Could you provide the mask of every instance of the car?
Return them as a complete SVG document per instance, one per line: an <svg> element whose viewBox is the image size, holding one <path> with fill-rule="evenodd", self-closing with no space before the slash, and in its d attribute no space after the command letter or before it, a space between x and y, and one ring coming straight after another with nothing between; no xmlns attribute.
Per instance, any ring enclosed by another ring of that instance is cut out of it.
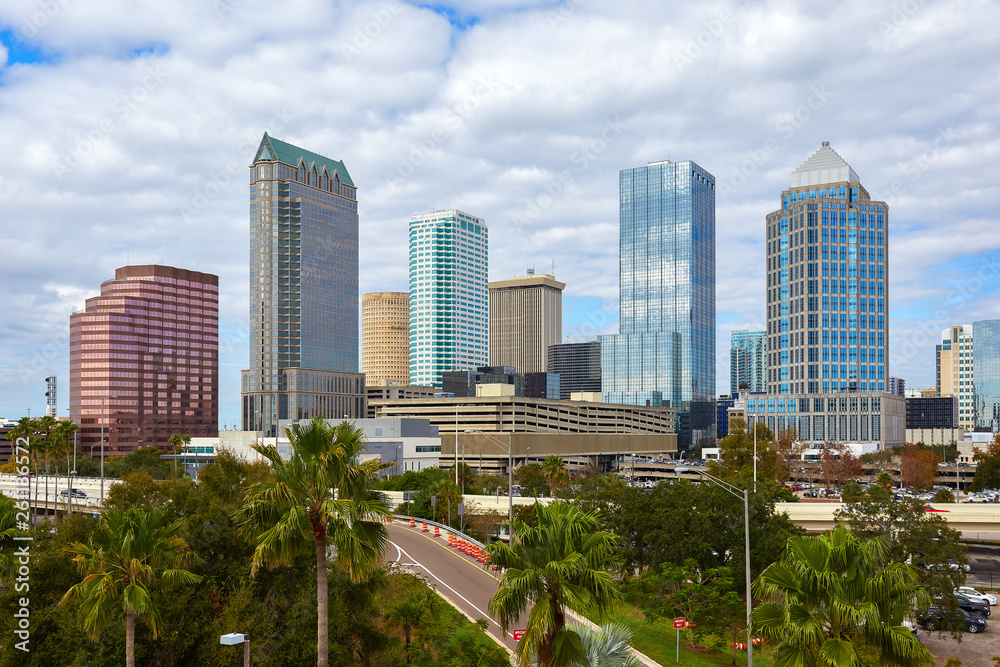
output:
<svg viewBox="0 0 1000 667"><path fill-rule="evenodd" d="M972 587L962 586L953 591L957 594L962 594L973 598L977 597L981 598L991 605L997 605L997 597L993 594L981 592Z"/></svg>
<svg viewBox="0 0 1000 667"><path fill-rule="evenodd" d="M963 566L953 561L949 561L947 565L938 563L932 564L925 564L924 568L930 571L940 571L949 568L953 570L963 570L968 573L971 569L971 565L966 564Z"/></svg>
<svg viewBox="0 0 1000 667"><path fill-rule="evenodd" d="M60 492L60 495L66 497L72 496L74 498L87 498L87 494L84 492L74 488L75 489L65 490L65 489Z"/></svg>
<svg viewBox="0 0 1000 667"><path fill-rule="evenodd" d="M991 615L991 611L987 603L974 601L967 596L959 594L955 596L959 608L971 613L980 615L987 618Z"/></svg>
<svg viewBox="0 0 1000 667"><path fill-rule="evenodd" d="M975 634L986 630L988 626L985 617L971 614L961 609L957 610L959 615L951 619L944 615L937 606L929 606L926 611L919 615L916 620L917 624L929 631L934 631L938 629L947 629L953 624L958 628L965 628L968 632Z"/></svg>

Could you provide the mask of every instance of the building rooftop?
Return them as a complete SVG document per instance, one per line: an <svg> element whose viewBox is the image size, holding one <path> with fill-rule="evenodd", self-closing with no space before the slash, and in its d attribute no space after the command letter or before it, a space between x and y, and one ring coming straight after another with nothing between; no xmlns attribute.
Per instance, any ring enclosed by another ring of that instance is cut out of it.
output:
<svg viewBox="0 0 1000 667"><path fill-rule="evenodd" d="M847 162L835 151L831 148L828 141L823 141L821 147L791 174L791 188L843 182L860 182L860 178Z"/></svg>
<svg viewBox="0 0 1000 667"><path fill-rule="evenodd" d="M341 182L354 188L354 184L343 162L323 156L271 137L265 131L254 162L261 160L276 160L289 165L297 167L301 158L308 169L315 166L319 173L325 167L330 177L336 174Z"/></svg>

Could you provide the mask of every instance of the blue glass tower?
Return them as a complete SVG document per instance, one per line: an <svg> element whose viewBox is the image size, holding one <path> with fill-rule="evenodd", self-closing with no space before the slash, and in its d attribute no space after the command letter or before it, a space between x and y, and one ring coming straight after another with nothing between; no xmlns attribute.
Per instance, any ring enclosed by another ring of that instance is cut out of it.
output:
<svg viewBox="0 0 1000 667"><path fill-rule="evenodd" d="M973 340L972 344L973 392L973 401L975 412L975 428L990 428L994 432L1000 431L1000 320L975 321L972 326Z"/></svg>
<svg viewBox="0 0 1000 667"><path fill-rule="evenodd" d="M607 402L640 405L665 405L678 409L678 446L683 449L714 443L716 436L715 391L715 177L695 163L662 161L620 172L620 334L601 337L602 388Z"/></svg>

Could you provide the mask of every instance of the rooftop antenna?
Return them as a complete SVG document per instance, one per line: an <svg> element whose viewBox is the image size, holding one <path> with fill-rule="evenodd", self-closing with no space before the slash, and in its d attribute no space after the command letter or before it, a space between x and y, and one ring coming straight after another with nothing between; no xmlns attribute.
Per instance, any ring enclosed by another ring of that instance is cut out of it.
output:
<svg viewBox="0 0 1000 667"><path fill-rule="evenodd" d="M527 269L527 276L531 276L535 275L535 270L533 265Z"/></svg>
<svg viewBox="0 0 1000 667"><path fill-rule="evenodd" d="M554 258L551 259L552 269L552 273L553 277L555 275L555 271L554 269L555 265Z"/></svg>

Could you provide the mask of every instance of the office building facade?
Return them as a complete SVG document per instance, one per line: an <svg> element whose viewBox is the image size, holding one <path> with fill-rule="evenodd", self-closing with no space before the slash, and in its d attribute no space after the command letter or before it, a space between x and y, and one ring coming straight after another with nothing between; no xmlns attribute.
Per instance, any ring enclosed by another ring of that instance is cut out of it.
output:
<svg viewBox="0 0 1000 667"><path fill-rule="evenodd" d="M694 162L661 161L620 172L620 334L601 337L602 389L605 401L612 403L671 407L678 410L678 448L684 450L716 442L715 381L715 177Z"/></svg>
<svg viewBox="0 0 1000 667"><path fill-rule="evenodd" d="M944 397L906 397L906 426L907 430L916 429L958 429L958 399L954 395Z"/></svg>
<svg viewBox="0 0 1000 667"><path fill-rule="evenodd" d="M585 341L560 343L550 346L548 361L548 372L560 375L560 400L569 400L573 393L600 393L602 389L601 364L601 344L599 339Z"/></svg>
<svg viewBox="0 0 1000 667"><path fill-rule="evenodd" d="M905 442L905 398L887 393L888 367L887 284L888 207L885 202L872 200L857 174L825 141L820 148L792 173L790 187L781 194L781 208L766 217L767 397L747 398L747 417L764 420L775 433L794 428L800 441L820 444L828 442L852 443L875 442L882 446L899 445Z"/></svg>
<svg viewBox="0 0 1000 667"><path fill-rule="evenodd" d="M766 352L766 332L762 331L736 330L731 332L730 367L730 395L742 392L765 392ZM745 383L746 389L740 389Z"/></svg>
<svg viewBox="0 0 1000 667"><path fill-rule="evenodd" d="M409 292L376 292L361 295L361 370L365 375L367 386L374 386L384 382L392 382L402 385L409 385Z"/></svg>
<svg viewBox="0 0 1000 667"><path fill-rule="evenodd" d="M364 378L358 371L358 221L356 187L343 163L273 138L265 133L250 168L250 366L242 374L242 430L262 431L266 437L276 437L278 420L310 419L314 416L362 418L366 412Z"/></svg>
<svg viewBox="0 0 1000 667"><path fill-rule="evenodd" d="M441 387L444 371L475 369L488 363L488 231L484 220L457 210L450 210L414 216L409 223L409 271L410 307L409 352L410 384Z"/></svg>
<svg viewBox="0 0 1000 667"><path fill-rule="evenodd" d="M976 424L976 410L974 402L973 366L974 327L970 324L952 326L942 332L942 342L936 346L936 388L938 396L955 396L958 400L959 419L958 426L970 431Z"/></svg>
<svg viewBox="0 0 1000 667"><path fill-rule="evenodd" d="M489 295L489 362L491 366L511 366L524 373L547 372L549 347L562 341L562 294L565 284L558 281L551 275L530 273L526 276L488 283Z"/></svg>
<svg viewBox="0 0 1000 667"><path fill-rule="evenodd" d="M975 421L974 425L976 429L989 429L993 432L1000 432L1000 320L974 321L972 326L974 338L973 343L973 400L975 412Z"/></svg>
<svg viewBox="0 0 1000 667"><path fill-rule="evenodd" d="M85 309L70 316L70 418L79 425L77 443L80 453L99 455L103 422L106 453L123 455L142 447L167 447L170 436L176 434L207 438L218 434L218 276L169 266L145 265L118 268L114 279L102 283L100 296L87 299Z"/></svg>

